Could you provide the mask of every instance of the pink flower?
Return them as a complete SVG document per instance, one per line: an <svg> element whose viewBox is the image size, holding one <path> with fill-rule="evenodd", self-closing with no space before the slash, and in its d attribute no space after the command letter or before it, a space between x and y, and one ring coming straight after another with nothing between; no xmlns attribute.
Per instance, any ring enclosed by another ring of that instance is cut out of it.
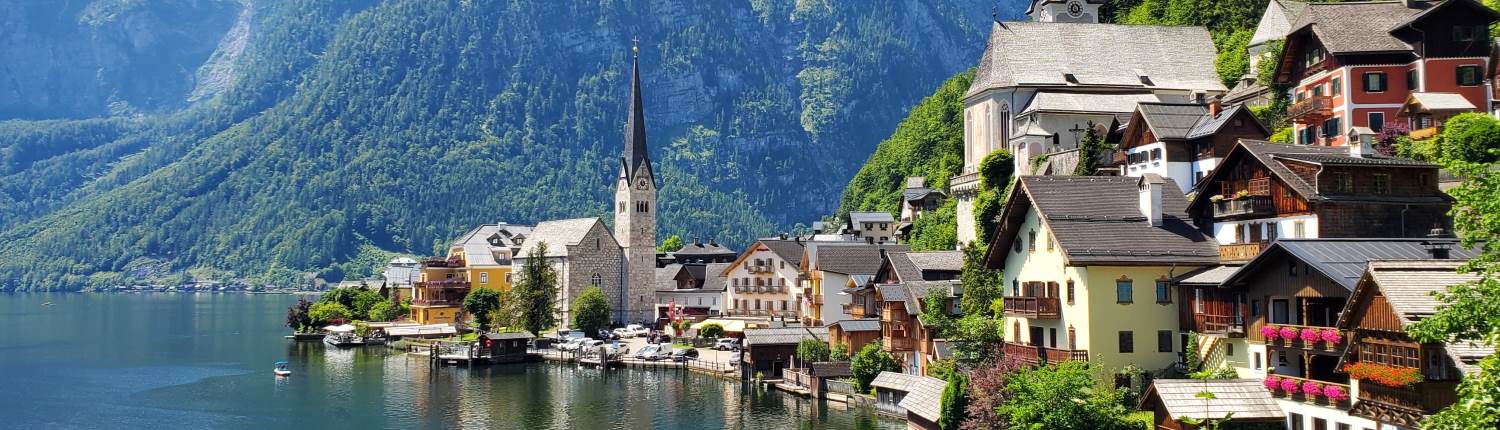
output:
<svg viewBox="0 0 1500 430"><path fill-rule="evenodd" d="M1268 325L1261 327L1261 332L1267 340L1275 340L1278 338L1279 332L1277 328L1273 326Z"/></svg>
<svg viewBox="0 0 1500 430"><path fill-rule="evenodd" d="M1316 382L1312 381L1307 381L1302 384L1302 391L1306 393L1309 396L1315 397L1322 394L1322 385Z"/></svg>
<svg viewBox="0 0 1500 430"><path fill-rule="evenodd" d="M1323 387L1323 395L1333 402L1342 401L1348 399L1348 396L1341 387L1330 385Z"/></svg>
<svg viewBox="0 0 1500 430"><path fill-rule="evenodd" d="M1317 342L1321 338L1319 329L1314 328L1303 328L1300 332L1300 337L1302 341L1310 343Z"/></svg>
<svg viewBox="0 0 1500 430"><path fill-rule="evenodd" d="M1282 327L1278 330L1281 337L1289 340L1294 339L1298 336L1298 330L1294 328L1290 327Z"/></svg>
<svg viewBox="0 0 1500 430"><path fill-rule="evenodd" d="M1297 393L1299 388L1298 384L1295 380L1289 379L1283 379L1280 383L1281 389L1289 394L1293 394Z"/></svg>
<svg viewBox="0 0 1500 430"><path fill-rule="evenodd" d="M1273 391L1278 389L1280 385L1280 379L1274 376L1269 376L1263 382L1267 389Z"/></svg>
<svg viewBox="0 0 1500 430"><path fill-rule="evenodd" d="M1331 345L1338 344L1342 340L1342 336L1337 329L1326 329L1321 332L1321 339Z"/></svg>

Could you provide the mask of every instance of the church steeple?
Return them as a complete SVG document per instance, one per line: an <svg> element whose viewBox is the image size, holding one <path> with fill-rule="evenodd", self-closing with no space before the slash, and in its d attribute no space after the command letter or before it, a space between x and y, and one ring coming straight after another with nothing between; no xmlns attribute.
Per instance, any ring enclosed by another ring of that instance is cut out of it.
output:
<svg viewBox="0 0 1500 430"><path fill-rule="evenodd" d="M639 50L639 38L633 40L634 45L632 49L633 62L632 73L631 103L630 110L625 127L625 137L621 177L633 182L637 173L642 173L641 166L645 166L644 172L649 180L654 180L654 173L651 166L647 146L638 58Z"/></svg>

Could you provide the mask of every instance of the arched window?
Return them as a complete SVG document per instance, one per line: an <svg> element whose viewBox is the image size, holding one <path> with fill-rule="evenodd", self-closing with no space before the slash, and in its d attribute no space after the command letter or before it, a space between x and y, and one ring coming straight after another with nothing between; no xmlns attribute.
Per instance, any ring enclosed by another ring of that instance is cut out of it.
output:
<svg viewBox="0 0 1500 430"><path fill-rule="evenodd" d="M591 280L591 285L595 287L600 287L602 283L602 276L596 273L592 275Z"/></svg>
<svg viewBox="0 0 1500 430"><path fill-rule="evenodd" d="M1020 336L1021 329L1018 321L1013 322L1013 327L1012 334L1013 342L1018 343L1022 343Z"/></svg>
<svg viewBox="0 0 1500 430"><path fill-rule="evenodd" d="M1000 147L1004 147L1005 143L1009 142L1009 137L1011 133L1012 120L1010 110L1008 105L1002 103L1000 108L999 123L999 129L997 142L1001 143ZM990 149L993 149L993 145Z"/></svg>

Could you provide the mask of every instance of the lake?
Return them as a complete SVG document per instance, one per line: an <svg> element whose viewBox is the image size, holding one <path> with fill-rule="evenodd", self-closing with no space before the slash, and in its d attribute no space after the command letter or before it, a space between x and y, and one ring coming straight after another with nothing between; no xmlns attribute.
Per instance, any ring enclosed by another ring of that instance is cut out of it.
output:
<svg viewBox="0 0 1500 430"><path fill-rule="evenodd" d="M44 429L51 428L290 428L707 429L847 429L904 428L904 423L879 417L871 410L800 398L779 392L681 371L628 369L602 371L545 363L474 368L430 368L426 360L381 348L325 349L323 343L295 343L283 339L285 311L298 297L288 295L208 294L0 294L0 372L5 382L0 390L0 428ZM289 359L294 376L279 380L269 373L274 361Z"/></svg>

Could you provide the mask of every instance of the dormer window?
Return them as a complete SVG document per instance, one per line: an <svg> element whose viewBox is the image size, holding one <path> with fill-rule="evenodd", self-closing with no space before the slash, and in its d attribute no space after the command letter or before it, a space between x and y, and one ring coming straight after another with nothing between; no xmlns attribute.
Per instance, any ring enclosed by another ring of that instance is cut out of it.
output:
<svg viewBox="0 0 1500 430"><path fill-rule="evenodd" d="M1325 58L1325 53L1321 47L1311 47L1305 55L1305 67L1311 68L1312 67L1323 62Z"/></svg>

